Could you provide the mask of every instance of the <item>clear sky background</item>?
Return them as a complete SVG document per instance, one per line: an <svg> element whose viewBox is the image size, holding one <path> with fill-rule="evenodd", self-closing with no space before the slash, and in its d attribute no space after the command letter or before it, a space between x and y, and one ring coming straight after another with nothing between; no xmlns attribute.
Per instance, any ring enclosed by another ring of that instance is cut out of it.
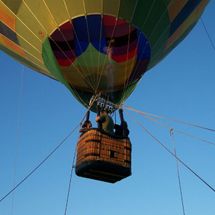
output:
<svg viewBox="0 0 215 215"><path fill-rule="evenodd" d="M57 82L30 70L15 62L0 51L0 194L0 198L8 191L50 152L80 121L86 110L76 101L65 87ZM125 115L129 123L131 133L130 137L133 144L133 154L132 176L116 184L109 184L77 177L73 175L68 214L77 215L137 215L141 214L152 215L178 215L182 214L175 159L166 152L137 125L130 116L135 117L158 138L162 141L172 150L173 146L168 129L160 127L144 118L130 112ZM167 57L158 65L144 75L135 91L125 103L135 108L160 115L164 115L200 124L215 129L215 52L209 41L200 21L186 39ZM69 176L76 143L78 139L78 132L77 130L54 156L13 194L0 204L0 215L58 215L64 213ZM215 146L174 133L178 156L183 160L208 182L215 187ZM180 164L180 170L186 215L215 215L215 193L203 184ZM203 15L203 19L214 42L215 42L215 1L211 1ZM208 140L215 142L214 133L172 124L172 126Z"/></svg>

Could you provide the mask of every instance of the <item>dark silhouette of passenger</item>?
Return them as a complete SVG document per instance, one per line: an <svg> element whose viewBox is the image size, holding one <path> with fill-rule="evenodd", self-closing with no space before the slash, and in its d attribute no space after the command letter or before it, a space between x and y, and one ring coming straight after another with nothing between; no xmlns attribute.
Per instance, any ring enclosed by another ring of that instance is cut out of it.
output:
<svg viewBox="0 0 215 215"><path fill-rule="evenodd" d="M98 116L96 118L96 122L100 123L101 125L101 129L105 132L111 135L114 135L114 124L113 120L106 110L102 110Z"/></svg>
<svg viewBox="0 0 215 215"><path fill-rule="evenodd" d="M92 124L90 120L86 120L83 124L81 129L79 131L80 133L84 133L90 129L91 127L92 129Z"/></svg>
<svg viewBox="0 0 215 215"><path fill-rule="evenodd" d="M124 120L123 111L122 109L119 109L119 111L121 123L120 125L118 124L116 124L114 125L115 133L116 136L122 138L127 138L129 134L129 131L127 122Z"/></svg>

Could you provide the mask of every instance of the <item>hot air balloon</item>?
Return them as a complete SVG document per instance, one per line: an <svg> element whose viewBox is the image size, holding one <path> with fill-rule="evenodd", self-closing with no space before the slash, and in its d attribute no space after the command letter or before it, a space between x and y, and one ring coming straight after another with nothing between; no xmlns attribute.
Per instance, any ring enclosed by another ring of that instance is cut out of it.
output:
<svg viewBox="0 0 215 215"><path fill-rule="evenodd" d="M145 72L157 64L182 41L195 25L206 7L208 0L87 0L15 0L0 0L0 49L15 59L38 72L64 84L83 105L93 111L99 106L114 111L128 98ZM130 158L131 146L128 136L117 139L105 134L106 145L111 145L111 151L105 148L102 156L96 152L98 144L101 140L101 135L98 130L91 131L90 139L86 140L87 136L81 136L80 143L82 152L90 154L91 158L86 161L83 168L81 157L78 157L81 167L79 173L85 177L92 177L97 174L94 178L105 181L114 182L130 175L131 171ZM86 169L90 162L94 162L99 159L102 165L98 164L96 168L100 168L99 173L89 173ZM112 180L107 174L101 174L101 167L106 172L114 168ZM87 141L91 143L90 147L83 149L82 143ZM121 124L126 124L121 111ZM89 148L93 148L92 151L88 152Z"/></svg>

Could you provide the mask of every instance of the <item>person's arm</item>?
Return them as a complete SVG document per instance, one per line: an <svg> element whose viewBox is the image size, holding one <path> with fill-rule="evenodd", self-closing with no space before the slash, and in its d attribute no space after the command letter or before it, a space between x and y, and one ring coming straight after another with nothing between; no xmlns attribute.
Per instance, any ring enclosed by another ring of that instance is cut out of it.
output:
<svg viewBox="0 0 215 215"><path fill-rule="evenodd" d="M106 118L105 120L105 116L97 116L96 118L96 122L100 122L101 123L105 122Z"/></svg>
<svg viewBox="0 0 215 215"><path fill-rule="evenodd" d="M101 117L97 115L96 118L96 122L99 122L100 118Z"/></svg>

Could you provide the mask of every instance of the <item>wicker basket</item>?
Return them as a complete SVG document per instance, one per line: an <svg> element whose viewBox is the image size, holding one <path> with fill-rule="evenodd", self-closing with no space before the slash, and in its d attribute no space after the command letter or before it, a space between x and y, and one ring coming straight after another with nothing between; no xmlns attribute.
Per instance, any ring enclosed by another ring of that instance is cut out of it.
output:
<svg viewBox="0 0 215 215"><path fill-rule="evenodd" d="M90 129L81 136L78 142L77 147L76 173L78 176L109 182L114 183L118 181L131 175L131 144L129 138L123 138L123 139L110 136L102 132L97 129Z"/></svg>

